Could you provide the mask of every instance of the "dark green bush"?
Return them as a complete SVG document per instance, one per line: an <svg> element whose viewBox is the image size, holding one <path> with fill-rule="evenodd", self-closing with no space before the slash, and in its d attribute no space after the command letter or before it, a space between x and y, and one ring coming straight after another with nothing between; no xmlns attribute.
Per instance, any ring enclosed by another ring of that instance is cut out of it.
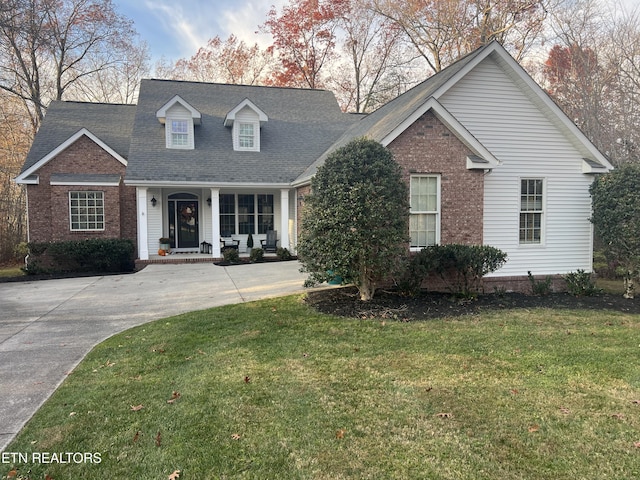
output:
<svg viewBox="0 0 640 480"><path fill-rule="evenodd" d="M283 261L287 261L292 259L292 256L290 252L287 248L278 247L276 253L278 259Z"/></svg>
<svg viewBox="0 0 640 480"><path fill-rule="evenodd" d="M449 285L449 289L458 296L471 297L479 293L482 287L482 277L500 268L507 261L507 254L494 247L482 245L471 245L451 244L449 245L437 245L426 249L431 257L431 269L437 274Z"/></svg>
<svg viewBox="0 0 640 480"><path fill-rule="evenodd" d="M401 272L395 280L396 286L400 292L407 295L414 296L420 293L423 282L433 270L433 257L428 249L424 249L419 252L409 255L402 260L402 266L397 269Z"/></svg>
<svg viewBox="0 0 640 480"><path fill-rule="evenodd" d="M410 258L406 265L404 273L397 282L400 290L409 293L417 294L424 280L430 275L438 275L455 295L463 297L470 297L480 292L482 284L481 280L485 275L498 269L506 262L507 254L494 247L481 245L471 245L451 244L449 245L437 245L425 248Z"/></svg>
<svg viewBox="0 0 640 480"><path fill-rule="evenodd" d="M229 263L239 263L240 261L239 253L237 249L235 248L225 248L222 252L224 262Z"/></svg>
<svg viewBox="0 0 640 480"><path fill-rule="evenodd" d="M593 282L591 274L580 269L575 272L571 272L564 276L569 293L578 296L592 296L600 292L600 289L596 287L595 283Z"/></svg>
<svg viewBox="0 0 640 480"><path fill-rule="evenodd" d="M528 278L531 285L532 295L543 296L549 295L552 291L552 279L550 276L546 276L544 280L536 280L530 271L528 271Z"/></svg>
<svg viewBox="0 0 640 480"><path fill-rule="evenodd" d="M261 248L252 248L250 254L250 260L252 263L256 263L261 262L264 260L264 250Z"/></svg>
<svg viewBox="0 0 640 480"><path fill-rule="evenodd" d="M68 241L41 243L29 243L29 261L26 271L30 274L42 274L85 272L107 273L133 271L134 267L134 256L135 248L132 240L114 239L92 239L88 240Z"/></svg>

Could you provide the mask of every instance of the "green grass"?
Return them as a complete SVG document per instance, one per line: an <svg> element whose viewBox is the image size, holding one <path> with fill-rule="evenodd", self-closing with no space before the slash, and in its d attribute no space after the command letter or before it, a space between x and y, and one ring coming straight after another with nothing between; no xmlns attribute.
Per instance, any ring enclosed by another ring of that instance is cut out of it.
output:
<svg viewBox="0 0 640 480"><path fill-rule="evenodd" d="M295 296L186 314L123 332L95 348L5 451L10 452L99 452L101 464L18 464L18 475L40 480L47 474L54 479L166 479L177 469L183 479L542 479L640 479L640 413L640 331L640 316L603 312L535 310L498 312L460 318L408 323L342 319L315 313ZM0 477L13 466L0 464ZM167 403L175 390L181 396L173 403Z"/></svg>
<svg viewBox="0 0 640 480"><path fill-rule="evenodd" d="M22 276L26 274L21 270L21 266L15 265L5 265L0 267L0 278L7 277L13 277Z"/></svg>

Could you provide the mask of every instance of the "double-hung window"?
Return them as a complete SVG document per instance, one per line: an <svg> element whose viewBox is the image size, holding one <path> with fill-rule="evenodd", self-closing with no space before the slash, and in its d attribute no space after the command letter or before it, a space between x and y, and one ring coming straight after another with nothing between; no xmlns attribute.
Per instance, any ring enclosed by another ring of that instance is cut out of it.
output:
<svg viewBox="0 0 640 480"><path fill-rule="evenodd" d="M540 244L542 241L542 230L544 210L544 183L543 179L521 179L520 206L519 229L519 244Z"/></svg>
<svg viewBox="0 0 640 480"><path fill-rule="evenodd" d="M238 144L240 149L245 149L249 150L254 149L255 142L254 123L239 123L238 132Z"/></svg>
<svg viewBox="0 0 640 480"><path fill-rule="evenodd" d="M183 120L175 119L170 121L170 130L171 128L170 137L171 147L176 148L185 148L189 147L189 125L188 120Z"/></svg>
<svg viewBox="0 0 640 480"><path fill-rule="evenodd" d="M71 191L69 194L70 216L70 227L71 231L101 231L105 229L104 202L104 193L101 191Z"/></svg>
<svg viewBox="0 0 640 480"><path fill-rule="evenodd" d="M414 249L418 249L437 244L439 241L440 203L439 193L440 189L439 184L439 176L435 175L425 175L421 176L412 176L410 180L410 246Z"/></svg>

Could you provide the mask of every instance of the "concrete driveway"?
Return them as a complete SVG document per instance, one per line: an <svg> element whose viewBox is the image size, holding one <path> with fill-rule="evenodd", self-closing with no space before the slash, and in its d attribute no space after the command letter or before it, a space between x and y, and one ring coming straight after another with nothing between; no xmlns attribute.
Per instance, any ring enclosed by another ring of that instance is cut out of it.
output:
<svg viewBox="0 0 640 480"><path fill-rule="evenodd" d="M299 272L300 265L297 261L268 263L222 267L211 264L166 264L150 265L136 274L11 283L0 283L0 409L0 452L4 449L37 410L92 348L98 343L128 328L171 315L228 304L238 303L303 291L304 274Z"/></svg>

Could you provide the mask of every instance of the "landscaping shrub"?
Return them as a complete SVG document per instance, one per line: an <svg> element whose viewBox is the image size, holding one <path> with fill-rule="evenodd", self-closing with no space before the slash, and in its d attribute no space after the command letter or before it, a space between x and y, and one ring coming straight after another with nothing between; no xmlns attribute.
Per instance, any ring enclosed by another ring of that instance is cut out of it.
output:
<svg viewBox="0 0 640 480"><path fill-rule="evenodd" d="M253 263L262 262L264 259L264 250L261 248L252 248L250 254L250 261Z"/></svg>
<svg viewBox="0 0 640 480"><path fill-rule="evenodd" d="M276 253L277 258L282 261L287 261L292 259L292 256L290 252L287 248L278 247Z"/></svg>
<svg viewBox="0 0 640 480"><path fill-rule="evenodd" d="M450 290L458 296L471 297L480 292L482 286L481 281L485 275L500 268L507 261L507 254L494 247L481 245L468 245L453 244L449 245L437 245L426 249L431 257L431 269L443 279L449 286Z"/></svg>
<svg viewBox="0 0 640 480"><path fill-rule="evenodd" d="M449 245L437 245L425 248L413 256L406 264L405 271L398 281L398 288L407 293L414 293L418 292L423 282L429 275L437 274L455 295L463 297L471 297L480 292L482 285L482 279L485 275L498 269L506 262L507 254L494 247L481 245L471 245L451 244Z"/></svg>
<svg viewBox="0 0 640 480"><path fill-rule="evenodd" d="M564 276L566 283L568 292L577 296L591 296L600 292L600 289L596 287L595 283L593 282L591 274L584 271L584 270L579 269L575 272L571 272Z"/></svg>
<svg viewBox="0 0 640 480"><path fill-rule="evenodd" d="M239 253L237 249L233 248L225 248L222 252L223 258L225 263L239 263L240 261Z"/></svg>
<svg viewBox="0 0 640 480"><path fill-rule="evenodd" d="M528 278L531 285L532 293L533 295L544 296L549 295L552 291L552 279L550 276L546 276L544 280L536 280L530 271L528 271Z"/></svg>
<svg viewBox="0 0 640 480"><path fill-rule="evenodd" d="M429 275L433 267L433 257L426 248L415 254L410 254L401 260L403 265L398 269L401 273L395 280L396 286L400 293L407 295L414 296L420 293L423 282Z"/></svg>
<svg viewBox="0 0 640 480"><path fill-rule="evenodd" d="M87 240L53 242L43 243L29 243L29 261L26 270L28 274L49 274L79 272L103 272L107 273L133 271L134 267L134 245L131 240L117 239L91 239Z"/></svg>

